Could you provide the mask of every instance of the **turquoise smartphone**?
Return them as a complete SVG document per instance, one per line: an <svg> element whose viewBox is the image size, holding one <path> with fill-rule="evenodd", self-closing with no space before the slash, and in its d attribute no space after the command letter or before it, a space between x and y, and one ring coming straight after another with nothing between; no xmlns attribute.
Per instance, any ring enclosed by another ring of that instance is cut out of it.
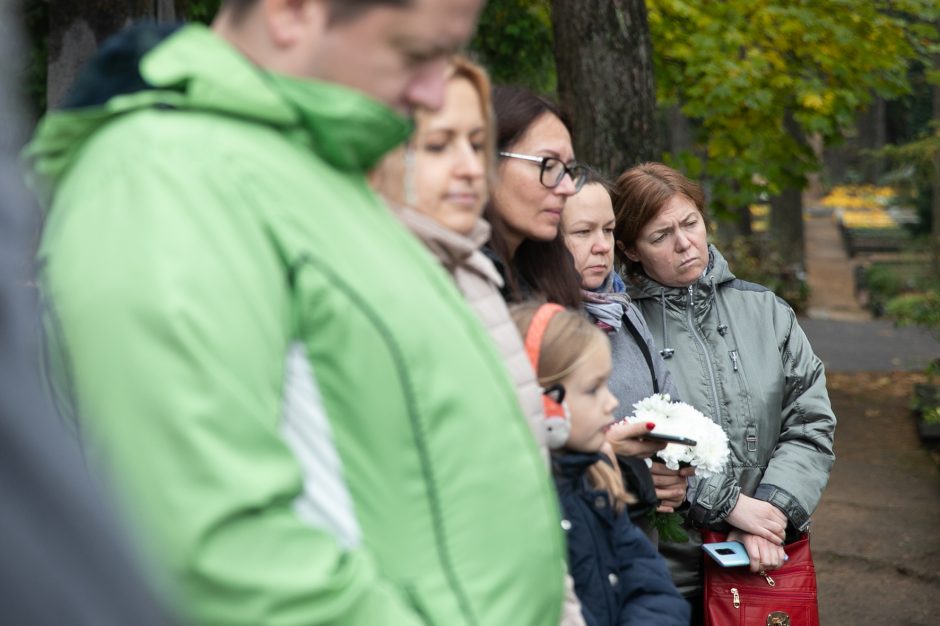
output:
<svg viewBox="0 0 940 626"><path fill-rule="evenodd" d="M746 549L740 542L734 541L723 542L703 544L702 547L717 563L723 567L733 567L749 565L750 561Z"/></svg>

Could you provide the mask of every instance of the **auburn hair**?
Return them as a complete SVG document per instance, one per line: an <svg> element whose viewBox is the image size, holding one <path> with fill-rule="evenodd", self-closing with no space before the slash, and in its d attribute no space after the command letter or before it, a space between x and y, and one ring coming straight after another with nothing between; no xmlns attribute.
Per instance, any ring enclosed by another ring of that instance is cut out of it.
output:
<svg viewBox="0 0 940 626"><path fill-rule="evenodd" d="M643 273L641 263L633 261L626 256L625 251L634 248L643 228L658 215L672 197L679 195L684 196L696 206L707 227L708 221L704 192L701 187L678 171L661 163L647 162L626 170L617 178L612 198L616 223L614 233L616 244L615 254L630 276Z"/></svg>

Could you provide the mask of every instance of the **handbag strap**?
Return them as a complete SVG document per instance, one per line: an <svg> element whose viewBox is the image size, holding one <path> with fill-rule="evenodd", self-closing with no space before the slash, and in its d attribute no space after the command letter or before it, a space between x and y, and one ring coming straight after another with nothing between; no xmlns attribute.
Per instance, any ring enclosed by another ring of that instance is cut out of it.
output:
<svg viewBox="0 0 940 626"><path fill-rule="evenodd" d="M655 394L660 394L660 389L656 375L650 349L648 345L635 325L629 318L625 310L622 316L622 321L625 327L629 331L643 355L647 363L648 368L652 381L653 390Z"/></svg>

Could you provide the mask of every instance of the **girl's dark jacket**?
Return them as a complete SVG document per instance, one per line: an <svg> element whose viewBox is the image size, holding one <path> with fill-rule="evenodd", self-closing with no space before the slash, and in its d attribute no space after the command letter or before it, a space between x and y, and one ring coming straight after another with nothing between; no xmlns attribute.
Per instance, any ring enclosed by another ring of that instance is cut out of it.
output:
<svg viewBox="0 0 940 626"><path fill-rule="evenodd" d="M680 595L672 581L665 562L640 529L631 520L627 513L616 515L607 492L593 489L585 473L591 465L604 458L601 454L556 454L553 458L554 473L563 515L562 525L567 535L569 566L587 626L647 626L654 624L661 626L686 626L690 619L689 605Z"/></svg>

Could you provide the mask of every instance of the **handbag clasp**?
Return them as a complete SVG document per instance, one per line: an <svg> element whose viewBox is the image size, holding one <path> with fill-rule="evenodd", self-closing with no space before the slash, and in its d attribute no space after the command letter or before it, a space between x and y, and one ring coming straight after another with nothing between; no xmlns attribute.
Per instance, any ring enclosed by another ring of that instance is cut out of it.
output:
<svg viewBox="0 0 940 626"><path fill-rule="evenodd" d="M781 611L774 611L767 615L766 626L790 626L790 619L789 615Z"/></svg>

